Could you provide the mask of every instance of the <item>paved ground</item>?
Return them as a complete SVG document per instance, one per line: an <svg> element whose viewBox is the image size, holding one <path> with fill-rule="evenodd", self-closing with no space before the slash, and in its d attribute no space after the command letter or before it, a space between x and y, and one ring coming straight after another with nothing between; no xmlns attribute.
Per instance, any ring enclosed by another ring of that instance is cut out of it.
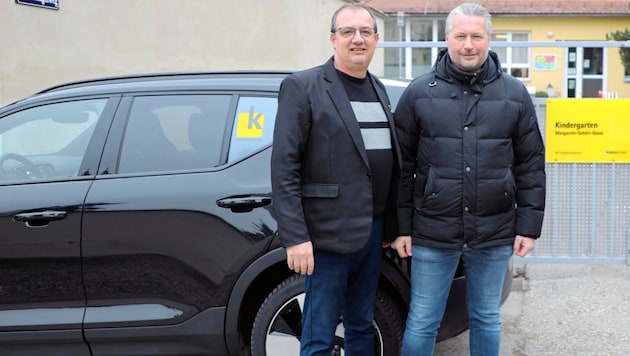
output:
<svg viewBox="0 0 630 356"><path fill-rule="evenodd" d="M503 335L500 356L539 356L546 355L597 356L630 356L630 266L622 265L576 265L554 264L528 264L515 266L516 274L512 293L502 308ZM468 331L456 337L438 344L434 356L449 356L468 355Z"/></svg>

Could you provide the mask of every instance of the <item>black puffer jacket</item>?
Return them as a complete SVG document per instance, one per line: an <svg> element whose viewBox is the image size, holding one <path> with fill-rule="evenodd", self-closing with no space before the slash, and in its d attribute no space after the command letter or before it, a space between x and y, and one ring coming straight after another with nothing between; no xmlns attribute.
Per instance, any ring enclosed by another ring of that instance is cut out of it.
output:
<svg viewBox="0 0 630 356"><path fill-rule="evenodd" d="M453 68L446 49L441 51L431 73L416 78L408 87L398 103L395 118L403 161L403 168L399 206L400 235L413 235L413 243L433 248L459 249L464 247L479 248L512 244L516 234L536 238L540 236L545 202L545 175L544 146L533 105L525 86L519 81L502 73L497 54L491 51L482 69L474 75L461 72Z"/></svg>

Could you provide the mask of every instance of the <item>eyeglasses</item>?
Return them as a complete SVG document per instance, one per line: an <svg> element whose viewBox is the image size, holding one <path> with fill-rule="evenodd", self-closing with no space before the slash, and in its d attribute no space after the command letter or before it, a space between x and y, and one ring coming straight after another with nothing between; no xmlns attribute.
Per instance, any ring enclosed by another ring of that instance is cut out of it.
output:
<svg viewBox="0 0 630 356"><path fill-rule="evenodd" d="M342 38L350 38L354 37L357 31L358 31L361 37L365 39L373 37L376 33L375 29L368 27L357 28L349 27L338 27L333 33L337 31Z"/></svg>

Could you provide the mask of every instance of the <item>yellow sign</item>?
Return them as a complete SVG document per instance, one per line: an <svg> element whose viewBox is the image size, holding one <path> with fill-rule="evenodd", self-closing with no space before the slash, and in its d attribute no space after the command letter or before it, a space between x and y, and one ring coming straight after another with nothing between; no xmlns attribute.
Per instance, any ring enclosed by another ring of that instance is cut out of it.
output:
<svg viewBox="0 0 630 356"><path fill-rule="evenodd" d="M546 117L546 161L550 163L559 163L563 162L578 163L630 163L630 99L548 99Z"/></svg>
<svg viewBox="0 0 630 356"><path fill-rule="evenodd" d="M252 106L249 112L244 112L238 113L238 117L236 137L239 138L262 138L263 136L264 119L265 117L264 113L260 113L254 112L254 108Z"/></svg>

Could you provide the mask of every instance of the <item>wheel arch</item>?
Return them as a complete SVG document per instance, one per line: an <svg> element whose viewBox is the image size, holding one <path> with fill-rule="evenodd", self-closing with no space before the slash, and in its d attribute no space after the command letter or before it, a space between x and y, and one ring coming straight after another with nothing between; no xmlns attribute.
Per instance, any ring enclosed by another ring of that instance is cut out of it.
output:
<svg viewBox="0 0 630 356"><path fill-rule="evenodd" d="M279 247L266 253L257 259L244 270L237 280L232 290L227 304L225 322L225 338L228 351L236 354L241 352L244 346L249 345L249 338L254 319L261 304L276 285L294 273L286 266L286 249Z"/></svg>
<svg viewBox="0 0 630 356"><path fill-rule="evenodd" d="M390 294L398 298L398 303L404 312L407 312L410 299L410 292L411 288L410 283L409 273L407 272L409 268L408 259L401 259L391 253L391 251L383 251L384 255L379 284L380 288L386 288Z"/></svg>

